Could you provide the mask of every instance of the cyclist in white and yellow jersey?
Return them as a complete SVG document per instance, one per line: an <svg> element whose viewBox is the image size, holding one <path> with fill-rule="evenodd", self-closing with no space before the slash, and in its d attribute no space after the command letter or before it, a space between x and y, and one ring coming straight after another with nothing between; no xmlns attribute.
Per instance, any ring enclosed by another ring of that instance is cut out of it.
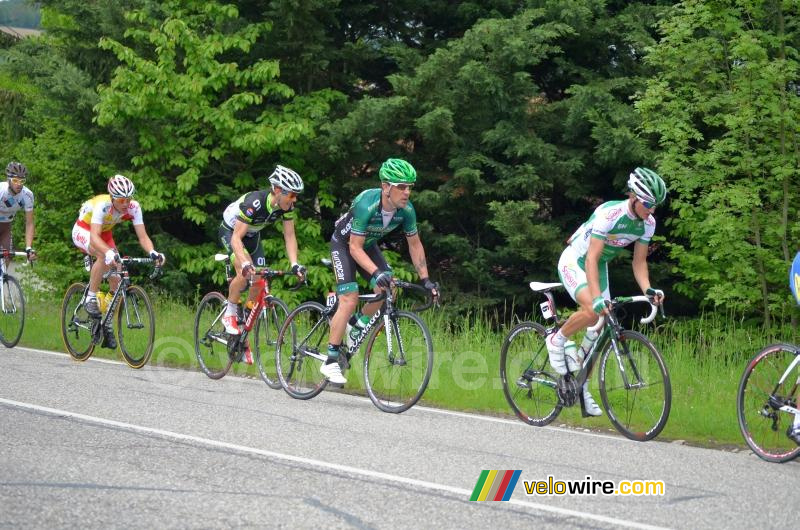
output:
<svg viewBox="0 0 800 530"><path fill-rule="evenodd" d="M610 299L607 264L627 246L635 242L632 265L634 277L643 293L654 297L655 304L662 304L664 297L663 291L651 287L647 262L648 247L657 223L653 215L657 205L665 200L667 192L664 182L658 174L648 168L637 168L630 174L628 182L629 197L625 200L607 202L599 206L585 223L571 236L558 264L558 273L563 284L570 295L580 306L560 329L546 339L550 363L558 374L563 375L581 369L582 352L575 349L575 357L567 355L565 360L565 344L571 336L583 328L594 326L605 309L605 300ZM596 416L602 415L602 411L588 391L588 381L583 388L584 409L589 415ZM589 342L597 337L587 330Z"/></svg>
<svg viewBox="0 0 800 530"><path fill-rule="evenodd" d="M13 160L6 167L7 182L0 183L0 247L7 250L12 250L12 241L11 226L17 212L21 210L25 213L25 249L29 262L37 258L32 246L35 231L35 227L33 210L34 204L34 195L26 185L28 174L26 166Z"/></svg>
<svg viewBox="0 0 800 530"><path fill-rule="evenodd" d="M85 310L93 316L101 316L96 294L103 276L119 258L112 232L113 227L124 221L131 221L142 249L162 267L165 261L164 255L156 251L145 229L141 208L138 201L132 199L135 189L131 180L122 175L115 175L109 179L107 187L109 193L96 196L83 203L72 233L73 243L83 252L96 258L90 273L90 279ZM103 345L109 348L117 348L112 329L107 328ZM113 292L116 290L119 280L113 277L108 281Z"/></svg>

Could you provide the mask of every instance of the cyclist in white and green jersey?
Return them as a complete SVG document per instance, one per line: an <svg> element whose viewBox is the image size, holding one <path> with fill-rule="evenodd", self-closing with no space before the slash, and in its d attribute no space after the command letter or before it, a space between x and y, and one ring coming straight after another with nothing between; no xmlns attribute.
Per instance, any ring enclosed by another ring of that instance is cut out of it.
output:
<svg viewBox="0 0 800 530"><path fill-rule="evenodd" d="M667 192L664 182L658 174L648 168L636 168L630 175L628 183L630 192L628 200L612 201L600 205L569 239L567 248L563 251L558 264L558 273L565 288L580 307L555 334L550 335L546 341L550 362L554 370L561 375L581 369L581 352L576 350L576 358L565 354L565 344L571 336L581 329L593 326L598 322L599 315L605 312L605 300L610 299L608 279L608 263L627 246L635 242L633 256L633 275L643 293L653 297L656 304L663 303L664 293L650 285L647 259L649 243L655 231L656 221L653 216L656 206L665 200ZM602 415L602 411L588 391L588 381L583 388L584 407L587 413L593 416ZM597 337L587 330L590 341Z"/></svg>
<svg viewBox="0 0 800 530"><path fill-rule="evenodd" d="M424 249L417 230L415 209L409 199L412 188L416 181L416 170L406 160L389 158L383 163L379 171L381 187L364 191L357 196L348 212L337 220L331 242L331 254L339 299L339 305L331 320L328 349L328 359L321 367L321 372L331 383L340 384L347 383L338 362L339 351L343 336L347 333L349 342L359 333L371 316L379 309L381 301L364 306L363 315L355 313L358 302L357 272L367 280L376 293L392 287L392 271L381 252L378 242L395 229L402 227L408 242L411 259L424 287L438 296L438 284L429 279Z"/></svg>

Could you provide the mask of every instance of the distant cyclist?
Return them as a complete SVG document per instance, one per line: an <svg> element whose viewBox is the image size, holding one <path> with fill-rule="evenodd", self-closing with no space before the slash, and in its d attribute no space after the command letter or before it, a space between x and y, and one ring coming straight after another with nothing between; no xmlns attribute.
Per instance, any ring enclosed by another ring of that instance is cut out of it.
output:
<svg viewBox="0 0 800 530"><path fill-rule="evenodd" d="M328 349L328 359L321 367L321 371L332 383L339 384L347 383L338 362L342 338L347 331L349 343L355 338L371 316L380 308L381 302L365 305L364 314L354 315L358 302L357 271L377 293L392 286L392 271L381 252L378 242L395 229L402 227L408 242L411 259L424 287L438 296L438 284L429 279L425 252L417 230L415 211L409 197L416 180L416 171L406 160L389 158L383 163L379 171L381 187L367 190L358 195L347 213L337 220L331 242L331 253L339 298L338 308L331 320Z"/></svg>
<svg viewBox="0 0 800 530"><path fill-rule="evenodd" d="M131 180L122 175L115 175L109 179L107 186L108 194L97 195L83 203L72 232L73 243L82 251L96 258L91 270L89 286L85 308L90 315L100 317L101 313L96 295L102 281L102 277L120 258L113 238L112 229L120 222L131 221L142 249L161 266L165 261L164 255L156 251L146 231L139 202L132 199L135 189ZM104 347L115 349L117 344L110 324L105 330ZM120 279L113 277L108 281L112 291L116 291Z"/></svg>
<svg viewBox="0 0 800 530"><path fill-rule="evenodd" d="M16 161L11 161L6 168L7 181L0 183L0 247L7 250L12 250L12 221L19 210L25 211L25 251L29 261L36 259L36 254L32 247L35 231L35 226L33 209L34 205L34 196L32 192L26 185L28 174L26 166Z"/></svg>
<svg viewBox="0 0 800 530"><path fill-rule="evenodd" d="M229 286L226 310L223 321L227 334L239 335L238 318L238 310L241 292L245 287L249 276L255 267L265 267L266 263L260 237L261 230L266 226L281 220L283 225L283 235L287 256L291 265L291 271L303 280L307 269L298 262L298 250L294 222L295 217L294 206L304 187L301 177L294 171L279 164L268 178L269 188L250 192L243 195L224 210L222 223L219 228L219 236L226 251L234 256L233 263L236 273ZM252 364L252 355L249 345L245 344L244 361L248 364Z"/></svg>
<svg viewBox="0 0 800 530"><path fill-rule="evenodd" d="M577 357L565 356L565 344L571 336L581 329L597 324L600 315L606 311L605 300L610 299L608 276L608 262L621 253L624 247L634 243L632 268L635 279L643 293L654 297L655 304L661 304L664 299L664 292L650 285L647 260L649 243L655 232L656 222L653 214L657 206L666 199L667 189L661 177L652 170L639 167L630 174L628 181L629 195L628 199L607 202L599 206L568 240L568 245L561 255L558 265L558 274L567 291L580 307L557 332L549 336L546 341L551 366L560 375L579 370L582 365L581 352L577 352ZM592 416L602 415L602 411L588 391L588 380L583 386L583 398L585 411Z"/></svg>
<svg viewBox="0 0 800 530"><path fill-rule="evenodd" d="M796 303L800 305L800 252L798 252L794 259L792 268L790 270L790 287L794 295ZM787 436L799 445L800 445L800 414L796 414L792 425L790 425L787 431ZM795 408L800 404L800 387L795 398Z"/></svg>

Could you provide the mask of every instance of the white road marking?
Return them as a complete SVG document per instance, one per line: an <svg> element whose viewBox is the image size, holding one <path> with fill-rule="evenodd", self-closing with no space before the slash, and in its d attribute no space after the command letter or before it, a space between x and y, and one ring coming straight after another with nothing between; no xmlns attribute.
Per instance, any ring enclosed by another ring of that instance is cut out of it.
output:
<svg viewBox="0 0 800 530"><path fill-rule="evenodd" d="M466 499L471 496L472 491L451 486L365 469L250 447L179 433L81 414L74 412L0 398L0 403L19 408L41 412L61 417L72 418L96 424L115 427L129 431L160 436L166 438L183 441L187 441L211 447L222 448L311 466L339 471L361 476L459 495ZM591 520L625 527L645 529L658 529L663 528L632 521L545 505L533 502L511 499L508 503L532 509L569 517Z"/></svg>

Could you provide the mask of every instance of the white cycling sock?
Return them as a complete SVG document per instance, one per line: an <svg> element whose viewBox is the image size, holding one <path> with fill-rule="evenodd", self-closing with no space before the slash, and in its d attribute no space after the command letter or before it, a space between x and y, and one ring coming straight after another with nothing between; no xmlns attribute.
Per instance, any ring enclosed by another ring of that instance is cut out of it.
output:
<svg viewBox="0 0 800 530"><path fill-rule="evenodd" d="M231 303L229 300L226 307L225 316L236 316L237 314L238 304Z"/></svg>
<svg viewBox="0 0 800 530"><path fill-rule="evenodd" d="M551 343L555 346L564 346L564 345L568 339L567 337L562 334L561 330L560 329L557 333L551 336Z"/></svg>
<svg viewBox="0 0 800 530"><path fill-rule="evenodd" d="M800 427L800 414L795 414L793 425L794 428Z"/></svg>

